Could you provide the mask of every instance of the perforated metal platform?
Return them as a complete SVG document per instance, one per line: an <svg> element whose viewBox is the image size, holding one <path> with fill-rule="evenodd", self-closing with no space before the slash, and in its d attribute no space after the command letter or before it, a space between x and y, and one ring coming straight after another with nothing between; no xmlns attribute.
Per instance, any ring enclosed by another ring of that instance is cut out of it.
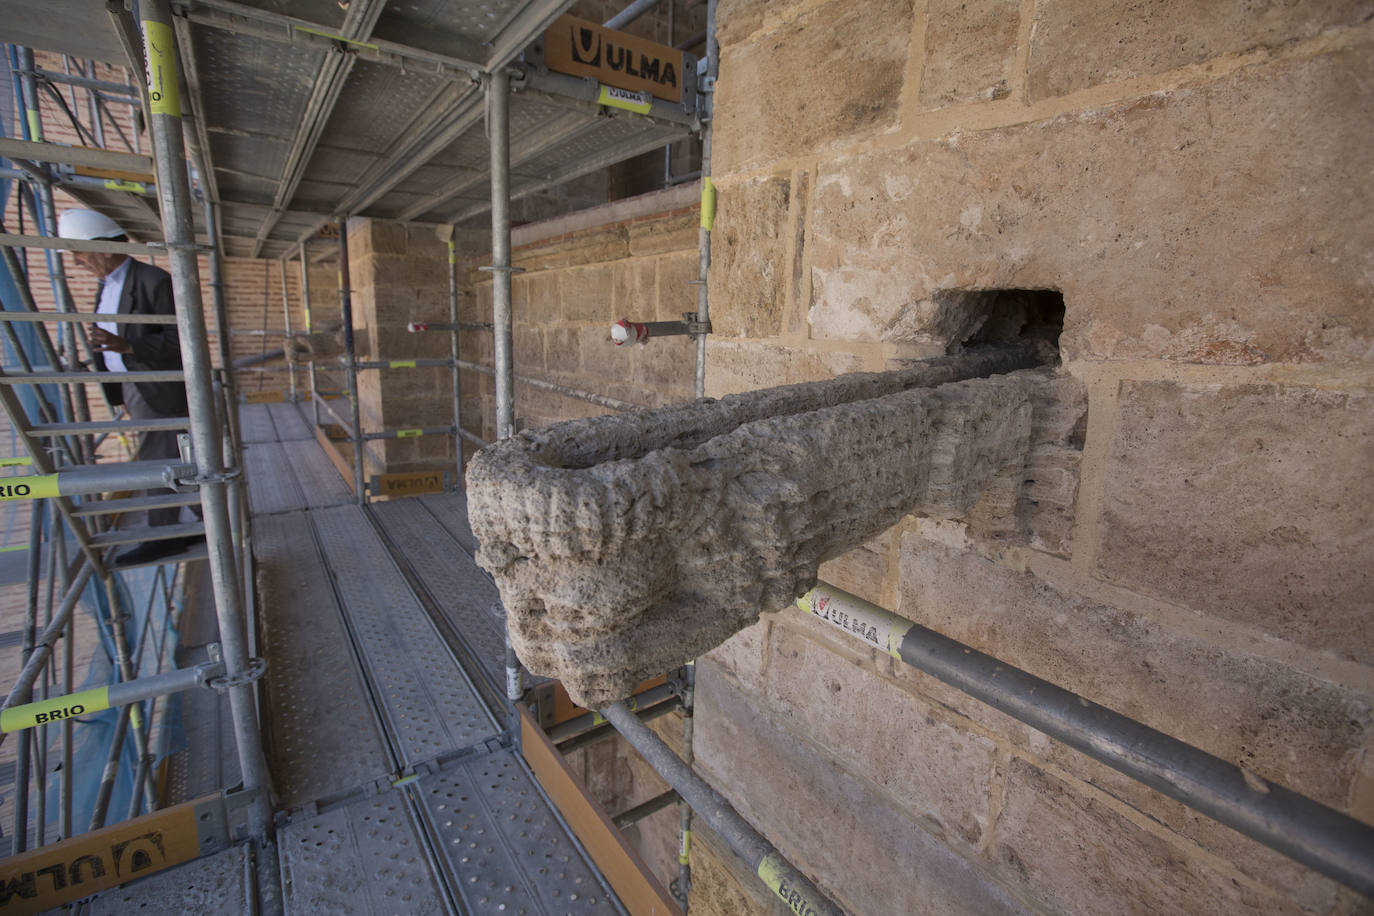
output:
<svg viewBox="0 0 1374 916"><path fill-rule="evenodd" d="M282 805L289 808L340 795L389 774L394 769L352 653L338 607L306 513L290 513L257 519L254 526L258 585L263 604L263 645L268 666L265 674L271 771Z"/></svg>
<svg viewBox="0 0 1374 916"><path fill-rule="evenodd" d="M246 879L249 861L247 847L235 846L214 855L199 859L105 893L93 899L81 912L95 916L127 916L132 913L150 916L181 916L190 912L202 916L233 916L258 911L251 885Z"/></svg>
<svg viewBox="0 0 1374 916"><path fill-rule="evenodd" d="M244 470L248 485L249 501L252 513L256 516L299 510L306 506L282 445L274 441L247 445L244 450Z"/></svg>
<svg viewBox="0 0 1374 916"><path fill-rule="evenodd" d="M476 557L478 544L469 524L466 497L462 491L451 492L452 493L433 494L417 497L418 501L425 505L444 528L463 548L471 556Z"/></svg>
<svg viewBox="0 0 1374 916"><path fill-rule="evenodd" d="M352 491L324 452L322 446L313 439L283 444L284 453L288 459L307 506L311 508L321 508L352 503L354 499Z"/></svg>
<svg viewBox="0 0 1374 916"><path fill-rule="evenodd" d="M310 512L368 673L404 763L412 764L472 746L498 733L495 723L413 593L360 506L343 506Z"/></svg>
<svg viewBox="0 0 1374 916"><path fill-rule="evenodd" d="M424 842L401 789L360 799L313 817L294 820L278 832L285 911L300 914L385 914L436 914L450 911L441 883L426 857Z"/></svg>
<svg viewBox="0 0 1374 916"><path fill-rule="evenodd" d="M424 814L438 838L446 868L453 876L466 911L474 913L593 914L622 912L619 904L584 858L512 750L507 750L446 767L442 772L423 778L412 788L420 796Z"/></svg>
<svg viewBox="0 0 1374 916"><path fill-rule="evenodd" d="M477 567L470 555L418 498L374 504L371 509L399 551L400 559L409 566L476 660L494 688L503 690L504 649L503 614L499 593L489 576Z"/></svg>
<svg viewBox="0 0 1374 916"><path fill-rule="evenodd" d="M278 441L284 442L308 439L313 439L313 435L297 404L293 402L282 402L267 405L275 427Z"/></svg>
<svg viewBox="0 0 1374 916"><path fill-rule="evenodd" d="M240 430L241 441L245 444L277 441L276 429L266 404L245 404L239 406Z"/></svg>

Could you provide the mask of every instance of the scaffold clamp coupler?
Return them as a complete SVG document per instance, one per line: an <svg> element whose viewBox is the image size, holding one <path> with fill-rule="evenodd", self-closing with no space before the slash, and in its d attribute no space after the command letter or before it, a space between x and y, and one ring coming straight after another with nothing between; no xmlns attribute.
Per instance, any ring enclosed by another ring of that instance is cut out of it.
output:
<svg viewBox="0 0 1374 916"><path fill-rule="evenodd" d="M260 679L265 672L267 666L265 659L255 657L249 659L247 668L241 673L234 675L225 675L208 679L207 686L218 691L225 691L237 687L249 685Z"/></svg>
<svg viewBox="0 0 1374 916"><path fill-rule="evenodd" d="M683 322L686 327L688 335L693 336L712 333L712 325L709 319L705 321L698 321L694 312L688 312L683 314Z"/></svg>
<svg viewBox="0 0 1374 916"><path fill-rule="evenodd" d="M212 252L216 250L214 246L209 244L189 243L177 243L162 241L154 241L145 243L147 248L173 250L182 250L198 252Z"/></svg>
<svg viewBox="0 0 1374 916"><path fill-rule="evenodd" d="M177 489L183 492L189 492L208 484L227 483L242 476L242 467L235 467L215 474L203 475L187 478L181 478L174 481L173 489Z"/></svg>

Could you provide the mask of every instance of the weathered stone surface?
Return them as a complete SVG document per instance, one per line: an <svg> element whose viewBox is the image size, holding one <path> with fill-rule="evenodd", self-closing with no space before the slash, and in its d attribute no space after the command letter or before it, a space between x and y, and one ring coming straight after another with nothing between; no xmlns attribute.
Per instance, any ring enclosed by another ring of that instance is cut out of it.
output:
<svg viewBox="0 0 1374 916"><path fill-rule="evenodd" d="M1311 37L1330 26L1356 24L1369 16L1369 5L1361 0L1265 0L1259 3L1196 2L1192 0L1153 0L1129 5L1101 4L1088 0L1051 0L1037 3L1029 60L1029 97L1036 100L1098 85L1153 74L1260 47L1275 47L1294 40Z"/></svg>
<svg viewBox="0 0 1374 916"><path fill-rule="evenodd" d="M699 212L694 211L650 220L634 221L628 228L629 251L632 257L651 256L686 250L695 250L698 242Z"/></svg>
<svg viewBox="0 0 1374 916"><path fill-rule="evenodd" d="M628 319L632 321L655 321L657 298L657 260L648 258L617 261L612 266L612 304L613 320Z"/></svg>
<svg viewBox="0 0 1374 916"><path fill-rule="evenodd" d="M530 271L535 271L591 264L603 264L629 255L628 231L624 226L580 233L570 238L515 250L512 255L513 265Z"/></svg>
<svg viewBox="0 0 1374 916"><path fill-rule="evenodd" d="M1030 574L1014 572L985 559L907 535L903 551L900 614L1103 705L1329 805L1345 808L1368 741L1374 738L1374 697L1310 677L1276 662L1178 632L1140 615L1057 591Z"/></svg>
<svg viewBox="0 0 1374 916"><path fill-rule="evenodd" d="M1298 913L1297 907L1270 894L1256 893L1214 869L1206 860L1147 831L1095 798L1080 793L1068 784L1020 758L1011 759L1003 805L998 823L996 857L1009 879L1018 881L1027 895L1051 912L1175 913Z"/></svg>
<svg viewBox="0 0 1374 916"><path fill-rule="evenodd" d="M730 676L753 695L761 695L763 691L763 681L765 642L767 630L772 625L770 620L762 619L752 625L742 629L705 655L720 671Z"/></svg>
<svg viewBox="0 0 1374 916"><path fill-rule="evenodd" d="M1374 591L1374 488L1369 481L1374 462L1374 400L1373 396L1278 385L1186 386L1168 382L1126 382L1121 387L1120 417L1105 469L1101 544L1097 568L1103 578L1196 610L1251 624L1269 633L1368 663L1374 660L1374 633L1370 625L1370 604Z"/></svg>
<svg viewBox="0 0 1374 916"><path fill-rule="evenodd" d="M764 612L785 606L814 583L818 564L866 541L912 510L944 518L967 514L993 476L1022 462L1029 444L1032 391L1053 381L1053 372L1037 370L943 385L939 382L1026 364L1036 358L1028 350L1000 348L983 357L946 358L906 372L856 375L654 411L604 417L517 437L483 452L468 470L469 512L482 545L480 562L495 576L509 615L512 643L531 671L560 678L576 702L594 708L627 695L634 683L706 652Z"/></svg>
<svg viewBox="0 0 1374 916"><path fill-rule="evenodd" d="M774 338L781 332L787 287L787 240L789 232L790 179L776 176L724 187L719 193L718 214L712 236L712 261L709 277L713 334L722 337Z"/></svg>
<svg viewBox="0 0 1374 916"><path fill-rule="evenodd" d="M1020 21L1019 0L933 0L927 4L927 24L925 36L925 58L919 94L923 108L939 108L950 104L1003 98L1009 94Z"/></svg>
<svg viewBox="0 0 1374 916"><path fill-rule="evenodd" d="M696 741L697 766L795 865L814 879L848 913L881 914L1020 913L1026 910L976 864L956 853L828 755L819 752L786 729L750 695L730 688L704 661L698 664ZM898 875L919 876L919 880L895 880Z"/></svg>
<svg viewBox="0 0 1374 916"><path fill-rule="evenodd" d="M761 881L740 864L738 856L698 819L694 823L692 833L691 908L694 916L795 916L789 908L776 896L767 896Z"/></svg>
<svg viewBox="0 0 1374 916"><path fill-rule="evenodd" d="M575 268L560 273L560 288L564 320L571 321L588 321L605 322L608 334L611 321L611 266L604 263L592 266Z"/></svg>
<svg viewBox="0 0 1374 916"><path fill-rule="evenodd" d="M989 825L989 802L997 748L992 741L956 726L956 721L877 676L826 650L781 622L771 627L766 702L777 726L808 736L838 759L862 761L862 775L888 795L888 804L897 805L923 821L933 833L974 853ZM882 728L855 712L859 709L884 709Z"/></svg>
<svg viewBox="0 0 1374 916"><path fill-rule="evenodd" d="M1363 159L1374 114L1374 96L1349 91L1374 75L1374 57L1365 48L1310 60L1248 68L1203 88L1170 91L1116 106L1037 123L913 143L904 149L840 158L820 169L810 239L812 293L809 313L814 337L958 344L942 322L936 294L951 289L1034 288L1062 290L1067 310L1061 346L1067 358L1157 358L1220 363L1370 358L1374 326L1374 213Z"/></svg>
<svg viewBox="0 0 1374 916"><path fill-rule="evenodd" d="M770 345L718 340L713 336L708 338L707 361L707 396L716 397L781 385L821 380L850 372L860 371L864 368L862 360L852 354L819 352Z"/></svg>
<svg viewBox="0 0 1374 916"><path fill-rule="evenodd" d="M822 580L879 605L884 604L885 596L881 593L895 556L893 549L895 534L888 530L874 539L822 564L818 574Z"/></svg>
<svg viewBox="0 0 1374 916"><path fill-rule="evenodd" d="M685 312L696 312L698 303L697 286L693 285L699 276L699 259L696 251L666 255L657 260L658 309L656 320L669 321L680 320Z"/></svg>
<svg viewBox="0 0 1374 916"><path fill-rule="evenodd" d="M909 49L912 20L912 0L835 0L817 7L770 32L754 35L749 43L722 47L716 103L714 169L720 175L777 160L809 154L841 140L848 142L887 129L896 122ZM832 75L825 83L806 76L821 73Z"/></svg>

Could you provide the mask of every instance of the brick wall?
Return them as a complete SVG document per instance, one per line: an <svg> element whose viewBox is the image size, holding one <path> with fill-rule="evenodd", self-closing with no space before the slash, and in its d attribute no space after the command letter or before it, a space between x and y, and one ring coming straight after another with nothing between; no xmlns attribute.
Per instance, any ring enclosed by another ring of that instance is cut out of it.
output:
<svg viewBox="0 0 1374 916"><path fill-rule="evenodd" d="M1350 90L1370 80L1373 39L1367 4L1337 2L1254 9L1240 4L1159 2L1142 9L1063 0L788 2L723 1L714 167L721 200L713 246L708 394L883 368L944 348L928 317L944 289L1055 288L1065 295L1064 369L1088 387L1087 427L1070 537L1055 551L914 517L822 570L822 578L1366 821L1373 820L1371 627L1374 422L1370 269L1369 94ZM854 912L1351 912L1369 905L1349 891L935 682L787 609L740 634L700 663L697 764L790 857ZM700 897L694 911L738 912L738 904Z"/></svg>

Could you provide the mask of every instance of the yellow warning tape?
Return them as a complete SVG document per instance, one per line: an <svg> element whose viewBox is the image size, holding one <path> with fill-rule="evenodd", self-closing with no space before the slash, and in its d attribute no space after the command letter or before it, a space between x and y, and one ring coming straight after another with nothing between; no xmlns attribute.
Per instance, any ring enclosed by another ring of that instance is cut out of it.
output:
<svg viewBox="0 0 1374 916"><path fill-rule="evenodd" d="M682 838L681 849L679 857L679 864L684 866L690 864L691 832L688 830L682 832Z"/></svg>
<svg viewBox="0 0 1374 916"><path fill-rule="evenodd" d="M146 65L151 112L180 118L181 114L174 39L171 25L144 19L142 23L147 57Z"/></svg>
<svg viewBox="0 0 1374 916"><path fill-rule="evenodd" d="M109 190L118 191L124 191L142 194L147 191L147 186L141 183L110 179L104 180L104 187Z"/></svg>
<svg viewBox="0 0 1374 916"><path fill-rule="evenodd" d="M416 368L416 360L394 360L389 363L389 368Z"/></svg>
<svg viewBox="0 0 1374 916"><path fill-rule="evenodd" d="M32 458L27 456L15 456L11 457L0 458L0 468L19 467L27 467L32 465Z"/></svg>
<svg viewBox="0 0 1374 916"><path fill-rule="evenodd" d="M55 497L59 495L58 474L4 478L0 478L0 502L20 499L34 499Z"/></svg>
<svg viewBox="0 0 1374 916"><path fill-rule="evenodd" d="M101 711L109 708L108 695L109 690L107 686L6 709L0 712L0 732L7 733L72 718L79 715Z"/></svg>
<svg viewBox="0 0 1374 916"><path fill-rule="evenodd" d="M704 176L701 195L701 216L700 227L710 231L713 227L717 205L717 198L716 189L710 176Z"/></svg>
<svg viewBox="0 0 1374 916"><path fill-rule="evenodd" d="M397 438L411 438L423 436L423 430L419 428L414 428L412 429L403 429L396 431Z"/></svg>
<svg viewBox="0 0 1374 916"><path fill-rule="evenodd" d="M27 117L30 135L34 142L42 141L43 137L40 113L37 109L30 109L27 113Z"/></svg>

